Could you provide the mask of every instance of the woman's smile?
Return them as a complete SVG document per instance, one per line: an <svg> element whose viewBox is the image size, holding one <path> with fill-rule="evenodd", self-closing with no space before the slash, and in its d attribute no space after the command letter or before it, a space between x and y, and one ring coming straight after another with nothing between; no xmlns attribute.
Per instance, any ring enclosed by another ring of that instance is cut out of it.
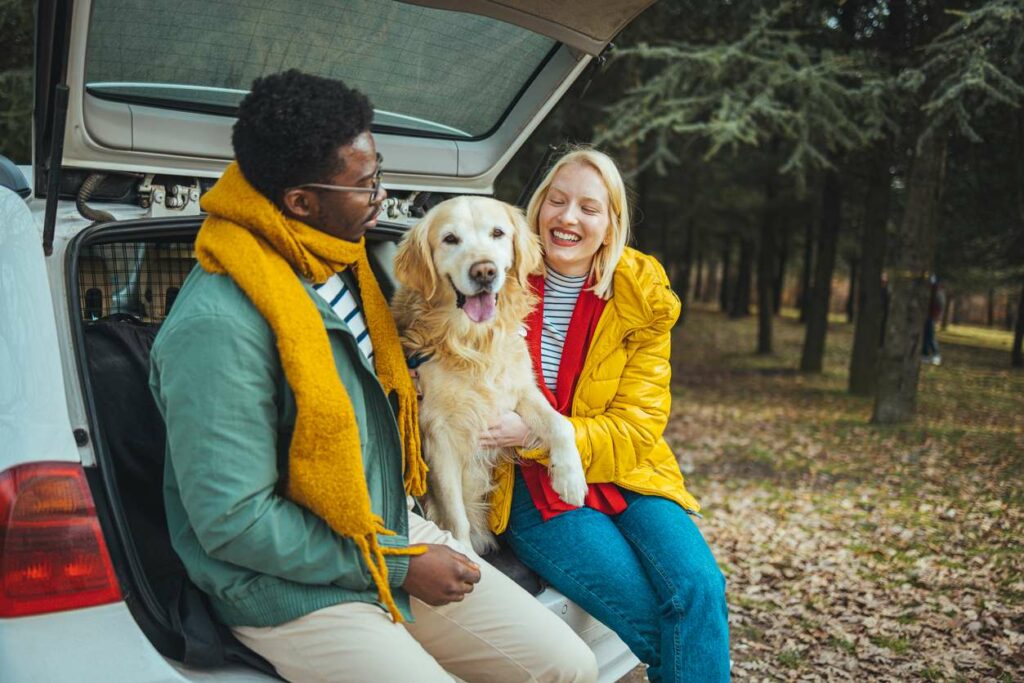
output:
<svg viewBox="0 0 1024 683"><path fill-rule="evenodd" d="M571 276L588 274L594 257L606 240L610 224L608 190L599 173L589 165L573 163L565 166L556 173L540 210L538 219L541 239L547 265L562 274Z"/></svg>

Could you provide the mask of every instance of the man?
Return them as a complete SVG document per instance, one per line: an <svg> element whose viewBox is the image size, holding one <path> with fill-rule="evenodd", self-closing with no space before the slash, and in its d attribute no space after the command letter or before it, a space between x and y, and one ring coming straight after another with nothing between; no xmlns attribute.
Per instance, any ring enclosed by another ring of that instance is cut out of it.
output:
<svg viewBox="0 0 1024 683"><path fill-rule="evenodd" d="M373 227L385 192L380 186L380 161L370 129L372 110L367 98L340 82L292 71L259 79L241 104L232 138L237 160L202 200L208 217L195 243L199 264L185 284L153 347L150 385L166 423L168 438L164 491L172 542L194 582L207 593L214 611L248 647L267 658L288 681L450 681L448 671L466 680L593 680L597 674L593 655L568 627L506 577L406 507L406 491L422 494L425 469L419 451L415 395L389 312L366 259L364 233Z"/></svg>

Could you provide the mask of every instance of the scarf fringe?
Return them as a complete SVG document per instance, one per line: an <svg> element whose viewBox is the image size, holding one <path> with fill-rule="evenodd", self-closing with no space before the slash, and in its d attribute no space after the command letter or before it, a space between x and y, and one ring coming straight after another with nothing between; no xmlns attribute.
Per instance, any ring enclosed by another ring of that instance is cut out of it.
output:
<svg viewBox="0 0 1024 683"><path fill-rule="evenodd" d="M429 469L422 456L421 437L418 422L418 403L417 398L403 395L399 397L400 428L407 451L405 455L404 480L405 488L407 493L417 497L425 494L427 487L427 473Z"/></svg>
<svg viewBox="0 0 1024 683"><path fill-rule="evenodd" d="M360 550L370 574L378 588L378 597L395 623L400 623L404 621L390 590L388 582L388 570L384 556L411 556L420 555L426 552L427 547L423 545L413 546L402 548L390 548L382 546L377 538L376 534L371 533L364 536L357 536L352 539Z"/></svg>

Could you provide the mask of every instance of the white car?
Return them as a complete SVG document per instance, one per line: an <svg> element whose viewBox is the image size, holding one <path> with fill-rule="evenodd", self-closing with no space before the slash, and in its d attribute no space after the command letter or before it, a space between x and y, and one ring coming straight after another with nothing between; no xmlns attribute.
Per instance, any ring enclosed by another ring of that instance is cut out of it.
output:
<svg viewBox="0 0 1024 683"><path fill-rule="evenodd" d="M370 247L386 290L394 288L389 269L395 242L428 204L451 194L490 194L496 176L545 114L623 26L652 0L590 3L501 0L397 2L390 0L176 0L56 0L38 5L33 165L19 169L0 157L0 218L0 677L5 683L79 681L277 681L273 671L212 620L200 592L189 582L169 543L160 500L164 429L147 388L148 345L194 262L192 242L202 221L198 200L232 159L230 132L237 104L255 77L293 67L342 80L368 94L377 107L373 131L385 161L385 185L390 196ZM638 663L617 636L506 556L496 560L582 635L596 653L604 682L618 679Z"/></svg>

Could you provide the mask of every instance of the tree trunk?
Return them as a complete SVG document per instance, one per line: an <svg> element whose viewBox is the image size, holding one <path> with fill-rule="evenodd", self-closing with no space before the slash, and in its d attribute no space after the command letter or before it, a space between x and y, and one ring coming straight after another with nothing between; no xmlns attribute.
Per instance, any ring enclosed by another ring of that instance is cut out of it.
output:
<svg viewBox="0 0 1024 683"><path fill-rule="evenodd" d="M1011 366L1015 368L1024 368L1024 284L1022 284L1020 298L1017 308L1014 339L1011 354Z"/></svg>
<svg viewBox="0 0 1024 683"><path fill-rule="evenodd" d="M718 263L713 260L710 255L706 267L705 285L703 291L702 302L706 303L712 301L717 296L719 284L718 275Z"/></svg>
<svg viewBox="0 0 1024 683"><path fill-rule="evenodd" d="M800 310L799 322L806 323L809 301L812 284L812 271L815 242L815 228L813 220L808 219L805 226L805 234L803 260L798 306Z"/></svg>
<svg viewBox="0 0 1024 683"><path fill-rule="evenodd" d="M1018 111L1016 122L1016 147L1017 151L1015 168L1017 208L1018 212L1018 229L1024 228L1024 112ZM1011 351L1011 367L1020 368L1024 367L1024 316L1024 281L1022 281L1022 287L1016 315L1014 339Z"/></svg>
<svg viewBox="0 0 1024 683"><path fill-rule="evenodd" d="M1012 331L1014 328L1014 312L1012 291L1007 290L1005 296L1004 327L1005 331Z"/></svg>
<svg viewBox="0 0 1024 683"><path fill-rule="evenodd" d="M691 217L687 223L685 233L685 240L681 256L682 267L678 280L678 284L673 284L673 288L679 297L682 305L677 324L682 324L688 312L688 304L692 267L695 220Z"/></svg>
<svg viewBox="0 0 1024 683"><path fill-rule="evenodd" d="M954 297L951 293L947 293L943 310L941 322L941 330L947 330L954 301Z"/></svg>
<svg viewBox="0 0 1024 683"><path fill-rule="evenodd" d="M747 317L750 313L752 276L753 264L753 241L749 236L740 235L740 253L734 294L729 316L734 318Z"/></svg>
<svg viewBox="0 0 1024 683"><path fill-rule="evenodd" d="M936 229L946 166L946 140L941 132L926 141L914 161L907 184L905 211L896 237L895 266L890 312L886 328L885 345L881 356L877 391L872 423L889 424L908 421L914 418L920 363L921 340L930 297L929 277L934 265Z"/></svg>
<svg viewBox="0 0 1024 683"><path fill-rule="evenodd" d="M808 298L806 330L800 368L804 372L821 372L823 368L823 361L827 331L832 277L834 269L841 218L842 187L838 173L834 169L826 172L822 193L822 217L813 287Z"/></svg>
<svg viewBox="0 0 1024 683"><path fill-rule="evenodd" d="M780 225L777 215L776 217L775 224L775 232L776 236L781 238L781 242L777 245L778 257L777 269L776 269L773 293L773 311L777 315L781 312L782 296L785 284L785 275L790 244L790 231L787 225Z"/></svg>
<svg viewBox="0 0 1024 683"><path fill-rule="evenodd" d="M992 328L995 323L995 289L990 287L987 293L987 327Z"/></svg>
<svg viewBox="0 0 1024 683"><path fill-rule="evenodd" d="M855 305L855 297L860 287L857 279L858 273L858 266L859 260L856 258L850 258L850 272L848 296L846 303L846 314L848 323L853 323L855 319L855 312L857 307Z"/></svg>
<svg viewBox="0 0 1024 683"><path fill-rule="evenodd" d="M890 206L891 180L888 169L888 155L880 153L876 157L866 199L866 211L861 248L861 269L858 299L859 305L856 320L849 372L849 392L856 395L871 396L876 390L878 364L884 321L884 296L882 280L886 250L886 231Z"/></svg>
<svg viewBox="0 0 1024 683"><path fill-rule="evenodd" d="M732 299L731 265L732 243L732 239L731 235L725 235L723 239L722 258L722 264L719 297L720 311L727 312L731 309Z"/></svg>
<svg viewBox="0 0 1024 683"><path fill-rule="evenodd" d="M694 238L697 243L696 260L696 271L693 298L694 302L702 299L705 286L705 269L703 249L703 239Z"/></svg>
<svg viewBox="0 0 1024 683"><path fill-rule="evenodd" d="M775 249L775 187L773 178L767 181L765 185L764 203L761 219L760 242L758 251L757 272L758 335L757 354L770 354L772 350L772 342L774 306L773 286L775 281L776 254Z"/></svg>

